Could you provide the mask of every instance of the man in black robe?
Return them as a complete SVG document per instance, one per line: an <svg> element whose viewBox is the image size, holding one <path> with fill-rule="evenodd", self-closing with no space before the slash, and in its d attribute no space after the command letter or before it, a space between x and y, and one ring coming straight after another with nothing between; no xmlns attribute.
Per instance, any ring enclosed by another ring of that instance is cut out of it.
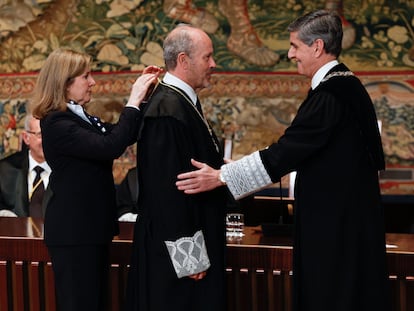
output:
<svg viewBox="0 0 414 311"><path fill-rule="evenodd" d="M390 310L388 282L386 267L385 232L383 224L383 210L381 206L378 173L385 166L382 145L373 104L363 85L345 65L338 63L337 59L341 51L342 31L340 16L324 10L310 13L297 19L289 27L291 46L287 56L297 63L298 72L312 79L312 88L291 124L277 142L264 149L222 166L219 171L197 161L191 161L200 170L179 175L178 189L190 194L210 190L226 184L236 199L273 184L288 172L297 171L295 190L295 223L293 267L293 303L295 311L325 311Z"/></svg>
<svg viewBox="0 0 414 311"><path fill-rule="evenodd" d="M180 25L169 34L164 43L164 56L167 72L162 81L159 82L146 107L143 125L138 142L138 177L139 181L138 220L135 226L133 253L127 298L127 309L136 311L195 310L217 311L225 310L224 262L225 234L224 216L227 195L225 187L196 195L188 195L177 189L175 185L178 174L191 169L190 158L196 158L218 169L223 163L223 156L217 139L203 115L198 102L197 91L209 85L212 71L215 67L212 42L204 31L187 25Z"/></svg>

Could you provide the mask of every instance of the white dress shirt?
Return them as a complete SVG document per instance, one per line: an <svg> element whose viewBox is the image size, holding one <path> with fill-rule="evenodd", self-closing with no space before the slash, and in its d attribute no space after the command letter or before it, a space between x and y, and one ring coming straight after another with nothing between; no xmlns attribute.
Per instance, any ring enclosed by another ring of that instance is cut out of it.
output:
<svg viewBox="0 0 414 311"><path fill-rule="evenodd" d="M34 170L35 167L38 166L42 167L44 169L42 173L41 172L41 177L43 181L44 187L46 189L48 185L49 181L49 177L51 172L51 169L47 162L38 163L36 160L34 160L29 151L29 158L28 179L28 193L31 193L33 184L33 182L36 176L36 172Z"/></svg>
<svg viewBox="0 0 414 311"><path fill-rule="evenodd" d="M316 88L329 71L330 70L335 66L339 64L340 63L336 60L334 60L327 63L320 68L318 70L314 75L312 78L311 84L312 90Z"/></svg>
<svg viewBox="0 0 414 311"><path fill-rule="evenodd" d="M174 86L184 91L186 95L190 98L193 104L196 105L197 99L197 95L193 88L185 82L168 72L164 75L163 82L165 83Z"/></svg>

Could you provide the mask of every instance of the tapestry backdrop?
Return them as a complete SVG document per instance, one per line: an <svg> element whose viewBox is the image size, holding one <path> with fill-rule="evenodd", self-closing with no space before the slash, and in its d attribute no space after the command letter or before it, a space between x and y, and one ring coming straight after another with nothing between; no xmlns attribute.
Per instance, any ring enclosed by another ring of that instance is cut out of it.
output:
<svg viewBox="0 0 414 311"><path fill-rule="evenodd" d="M50 52L59 46L67 46L89 53L94 59L93 69L97 83L93 100L87 109L114 123L126 100L131 84L146 65L155 64L163 67L162 44L165 34L181 22L196 24L209 33L214 43L217 68L212 87L200 94L205 112L218 135L232 142L232 157L236 158L276 141L291 121L309 86L309 80L296 74L296 67L288 59L289 35L285 29L292 20L310 10L326 8L338 11L342 17L344 30L343 51L341 58L361 79L372 97L381 125L383 141L389 170L397 169L409 173L409 178L382 179L383 193L414 194L414 106L414 1L410 0L301 0L225 0L203 1L177 0L154 1L134 0L24 0L20 1L2 0L0 7L0 158L20 149L20 136L25 109L35 82L37 72ZM116 161L114 172L116 180L120 181L128 168L134 165L135 145Z"/></svg>

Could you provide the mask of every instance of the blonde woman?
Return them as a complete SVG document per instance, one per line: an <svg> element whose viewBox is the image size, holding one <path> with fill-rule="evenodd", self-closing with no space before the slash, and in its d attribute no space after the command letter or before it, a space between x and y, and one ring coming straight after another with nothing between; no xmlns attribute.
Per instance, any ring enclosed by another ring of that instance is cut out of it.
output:
<svg viewBox="0 0 414 311"><path fill-rule="evenodd" d="M106 297L108 285L109 245L118 228L117 220L114 182L112 174L113 160L121 155L127 146L135 142L141 118L141 112L139 108L148 88L158 76L161 70L156 67L148 67L133 85L129 100L122 113L117 124L113 125L103 123L85 113L83 105L91 100L92 87L96 84L90 72L91 58L87 55L67 49L58 49L50 54L39 74L33 98L32 114L40 120L44 152L47 161L52 169L49 184L45 218L44 239L50 254L54 271L58 310L71 311L98 311L106 310Z"/></svg>

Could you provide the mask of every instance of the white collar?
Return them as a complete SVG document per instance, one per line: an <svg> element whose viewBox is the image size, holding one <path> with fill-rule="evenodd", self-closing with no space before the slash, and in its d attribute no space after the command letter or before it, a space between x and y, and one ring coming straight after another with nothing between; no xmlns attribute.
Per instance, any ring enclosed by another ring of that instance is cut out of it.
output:
<svg viewBox="0 0 414 311"><path fill-rule="evenodd" d="M89 123L91 123L89 120L86 116L84 112L84 110L82 106L78 104L68 102L67 105L68 109L70 109L73 113L77 115L85 121Z"/></svg>
<svg viewBox="0 0 414 311"><path fill-rule="evenodd" d="M197 95L193 88L185 82L172 74L168 72L164 75L163 81L164 83L177 87L185 92L187 96L191 99L192 103L195 105L197 101Z"/></svg>
<svg viewBox="0 0 414 311"><path fill-rule="evenodd" d="M43 168L46 172L50 174L51 170L51 169L47 162L45 161L41 163L39 163L32 157L30 149L28 154L29 162L29 172L30 172L37 166L39 166Z"/></svg>
<svg viewBox="0 0 414 311"><path fill-rule="evenodd" d="M312 89L314 89L319 85L321 81L326 75L329 71L331 69L335 66L339 64L340 63L336 60L334 60L327 63L320 68L318 70L314 75L312 78L311 85Z"/></svg>

